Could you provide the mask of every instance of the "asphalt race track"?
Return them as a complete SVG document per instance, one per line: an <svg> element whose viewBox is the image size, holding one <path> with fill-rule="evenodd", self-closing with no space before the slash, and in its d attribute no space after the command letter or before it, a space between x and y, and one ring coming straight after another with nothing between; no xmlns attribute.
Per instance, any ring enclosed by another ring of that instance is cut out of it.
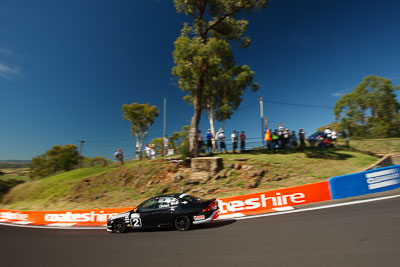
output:
<svg viewBox="0 0 400 267"><path fill-rule="evenodd" d="M328 266L400 266L400 197L390 199L339 207L242 220L221 221L197 227L193 230L186 232L167 230L132 232L124 234L111 234L103 230L70 230L25 228L6 226L0 226L0 266L158 266Z"/></svg>

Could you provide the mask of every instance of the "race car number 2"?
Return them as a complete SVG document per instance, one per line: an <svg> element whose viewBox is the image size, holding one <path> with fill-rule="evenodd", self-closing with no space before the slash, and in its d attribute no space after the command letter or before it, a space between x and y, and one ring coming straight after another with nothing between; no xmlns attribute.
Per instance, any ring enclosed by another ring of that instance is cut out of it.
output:
<svg viewBox="0 0 400 267"><path fill-rule="evenodd" d="M131 221L131 223L132 227L137 228L143 227L142 226L141 219L139 218L133 218Z"/></svg>

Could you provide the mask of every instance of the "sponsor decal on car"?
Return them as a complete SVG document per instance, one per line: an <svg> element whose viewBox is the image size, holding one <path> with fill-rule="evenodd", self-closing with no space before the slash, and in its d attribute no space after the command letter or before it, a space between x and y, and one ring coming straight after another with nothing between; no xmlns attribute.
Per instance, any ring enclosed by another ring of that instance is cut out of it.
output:
<svg viewBox="0 0 400 267"><path fill-rule="evenodd" d="M137 213L133 213L129 216L132 218L138 218L141 216Z"/></svg>
<svg viewBox="0 0 400 267"><path fill-rule="evenodd" d="M204 215L200 215L198 216L194 216L194 219L195 221L200 220L204 220L205 218L205 216Z"/></svg>

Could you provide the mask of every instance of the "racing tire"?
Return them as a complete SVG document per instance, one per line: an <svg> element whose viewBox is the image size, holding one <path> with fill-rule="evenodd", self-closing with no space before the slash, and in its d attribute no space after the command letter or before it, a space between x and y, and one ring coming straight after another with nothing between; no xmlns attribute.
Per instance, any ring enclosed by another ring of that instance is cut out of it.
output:
<svg viewBox="0 0 400 267"><path fill-rule="evenodd" d="M189 230L190 226L191 226L191 222L188 216L184 215L180 215L175 218L174 223L175 228L179 231L185 231Z"/></svg>
<svg viewBox="0 0 400 267"><path fill-rule="evenodd" d="M127 228L126 224L124 220L118 220L114 222L113 227L113 231L117 233L122 233L126 232Z"/></svg>

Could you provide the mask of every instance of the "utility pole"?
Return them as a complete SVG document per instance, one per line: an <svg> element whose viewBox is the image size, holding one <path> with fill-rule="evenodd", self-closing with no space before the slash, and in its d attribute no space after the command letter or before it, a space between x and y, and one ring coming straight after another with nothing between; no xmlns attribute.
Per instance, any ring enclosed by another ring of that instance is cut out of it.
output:
<svg viewBox="0 0 400 267"><path fill-rule="evenodd" d="M163 100L163 128L162 145L162 156L166 155L168 152L169 151L164 151L165 147L164 149L164 139L166 135L166 110L167 100L165 97Z"/></svg>
<svg viewBox="0 0 400 267"><path fill-rule="evenodd" d="M167 102L167 100L168 99L164 98L164 105L163 120L163 136L167 135L166 134L166 112L167 106L166 108Z"/></svg>
<svg viewBox="0 0 400 267"><path fill-rule="evenodd" d="M260 107L260 111L261 127L261 139L262 147L264 147L264 119L263 102L263 97L257 97L258 101L259 99Z"/></svg>
<svg viewBox="0 0 400 267"><path fill-rule="evenodd" d="M80 142L80 146L79 155L80 155L79 160L79 168L82 168L83 152L83 146L85 142L86 141L81 140L77 140Z"/></svg>

